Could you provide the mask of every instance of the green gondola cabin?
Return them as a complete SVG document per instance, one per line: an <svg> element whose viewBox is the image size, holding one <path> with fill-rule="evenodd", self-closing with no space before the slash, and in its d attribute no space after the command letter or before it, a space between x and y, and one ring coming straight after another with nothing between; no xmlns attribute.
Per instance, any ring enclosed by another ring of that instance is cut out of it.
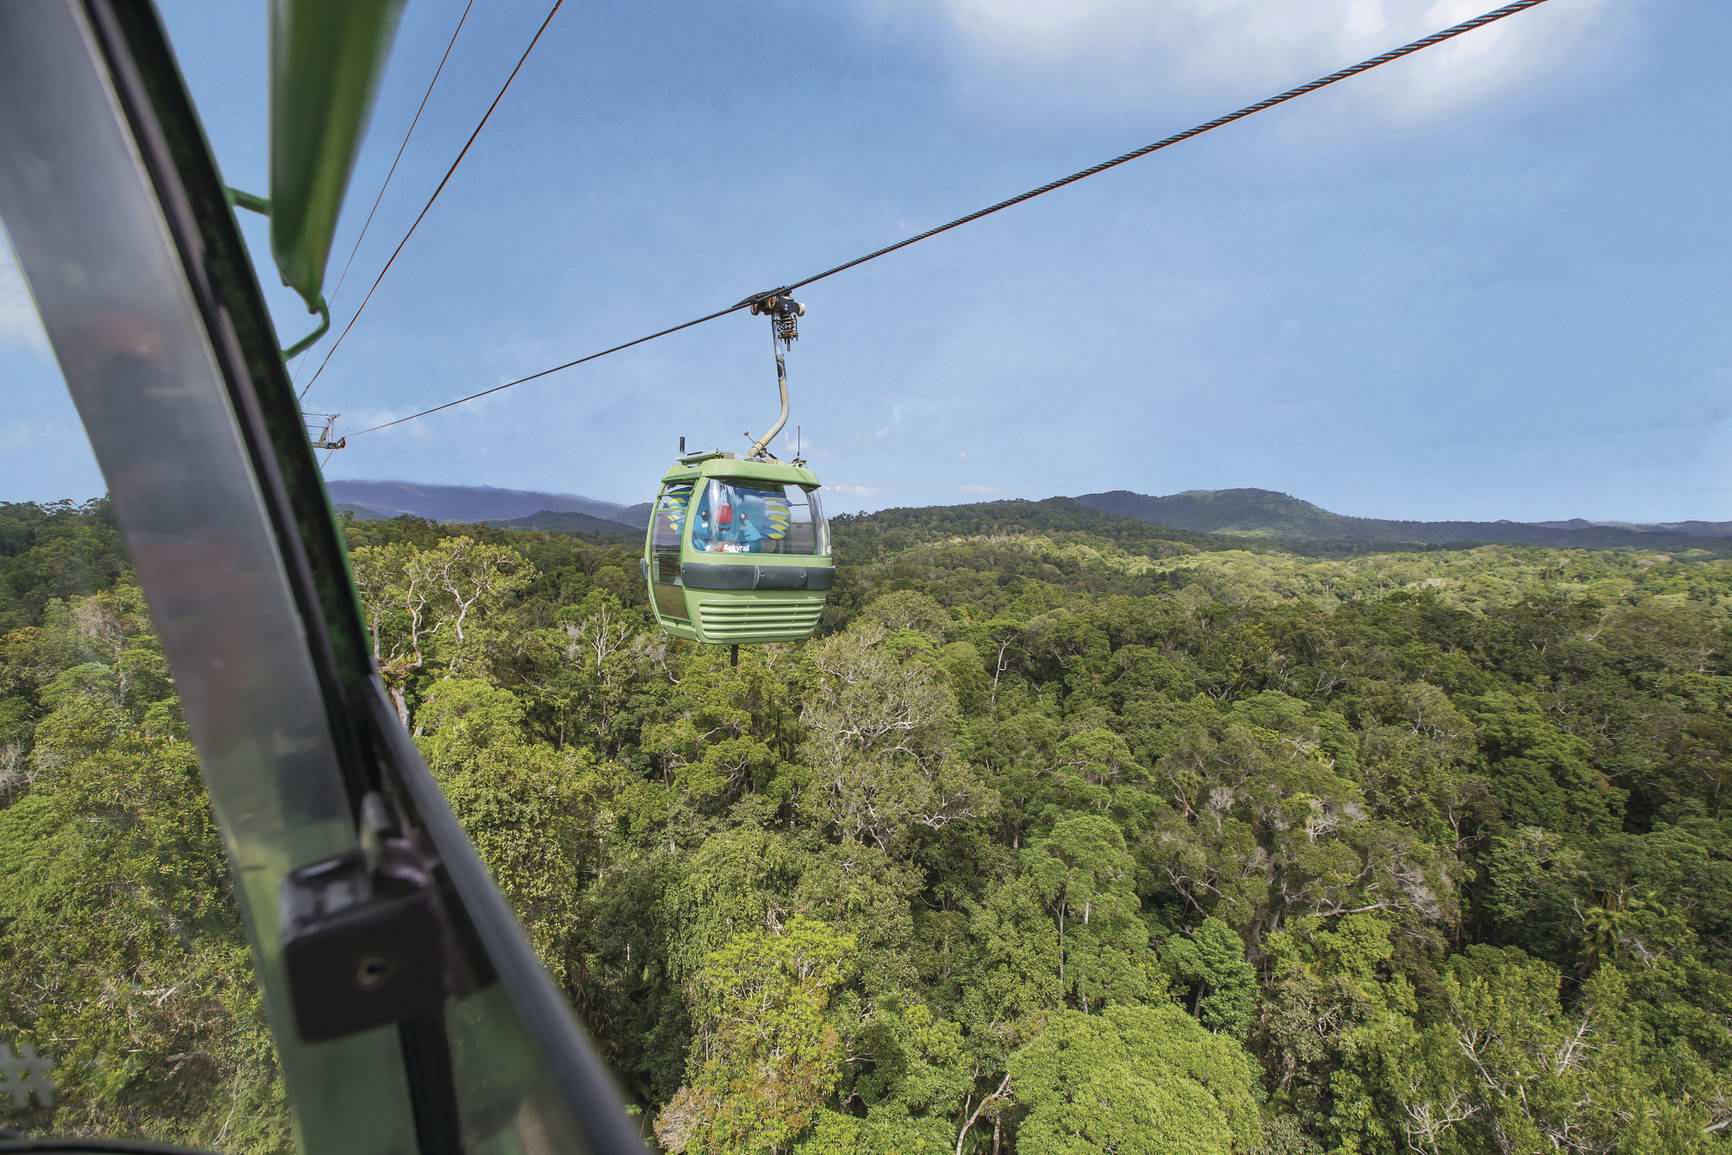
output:
<svg viewBox="0 0 1732 1155"><path fill-rule="evenodd" d="M827 525L820 510L817 477L802 464L738 458L731 454L712 452L685 455L664 475L647 531L642 566L655 616L667 633L705 643L731 645L802 640L814 633L834 578Z"/></svg>

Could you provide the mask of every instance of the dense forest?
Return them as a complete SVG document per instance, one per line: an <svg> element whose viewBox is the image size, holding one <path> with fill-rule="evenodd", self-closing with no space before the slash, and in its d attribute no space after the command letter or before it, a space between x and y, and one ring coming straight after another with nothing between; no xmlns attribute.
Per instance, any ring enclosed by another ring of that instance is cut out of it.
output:
<svg viewBox="0 0 1732 1155"><path fill-rule="evenodd" d="M1705 554L1489 548L1321 557L1210 539L1048 503L842 517L834 530L843 576L816 639L727 655L660 637L647 614L631 545L565 535L398 520L347 523L354 575L383 680L450 800L662 1151L689 1153L1072 1155L1732 1151L1732 562ZM224 864L169 676L105 503L0 507L0 1040L29 1041L56 1060L57 1106L21 1117L30 1128L148 1135L240 1152L289 1151L290 1130Z"/></svg>

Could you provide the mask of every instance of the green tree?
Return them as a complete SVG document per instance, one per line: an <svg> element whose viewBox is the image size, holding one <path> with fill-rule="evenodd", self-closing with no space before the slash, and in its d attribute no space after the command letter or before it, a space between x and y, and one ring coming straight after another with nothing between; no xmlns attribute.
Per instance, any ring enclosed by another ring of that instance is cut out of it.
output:
<svg viewBox="0 0 1732 1155"><path fill-rule="evenodd" d="M1141 919L1134 889L1134 863L1117 828L1108 820L1094 816L1076 816L1059 821L1049 836L1034 841L1022 856L1024 872L1055 925L1059 989L1085 1011L1109 1002L1143 1001L1153 993L1148 929Z"/></svg>
<svg viewBox="0 0 1732 1155"><path fill-rule="evenodd" d="M478 853L523 923L542 961L558 982L565 980L578 912L578 843L583 803L578 755L524 742L522 735L523 706L510 694L473 678L439 681L429 692L418 717L424 731L420 744L429 766Z"/></svg>
<svg viewBox="0 0 1732 1155"><path fill-rule="evenodd" d="M1246 961L1243 942L1229 924L1212 916L1204 920L1190 936L1173 936L1161 947L1161 960L1183 993L1192 1014L1208 1029L1243 1039L1254 1021L1258 992L1255 969Z"/></svg>
<svg viewBox="0 0 1732 1155"><path fill-rule="evenodd" d="M30 1128L61 1133L144 1134L158 1140L221 1144L237 1151L286 1152L291 1144L286 1108L222 842L217 834L194 751L173 708L159 650L133 589L123 587L49 612L34 645L35 724L27 759L33 770L22 794L0 808L0 1041L31 1044L55 1059L56 1105L25 1120Z"/></svg>
<svg viewBox="0 0 1732 1155"><path fill-rule="evenodd" d="M699 1031L688 1064L688 1081L655 1119L655 1134L666 1149L676 1152L781 1152L810 1127L840 1076L841 1038L826 1013L833 990L843 982L853 954L853 941L816 920L794 918L778 930L759 929L737 936L707 959L696 980L692 1006Z"/></svg>
<svg viewBox="0 0 1732 1155"><path fill-rule="evenodd" d="M1450 961L1437 1004L1421 1026L1387 1023L1355 1033L1335 1085L1337 1104L1332 1122L1342 1150L1358 1153L1416 1151L1453 1155L1489 1150L1571 1150L1612 1153L1712 1151L1724 1148L1716 1133L1723 1128L1724 1088L1698 1063L1651 1052L1629 1000L1629 988L1615 968L1603 967L1585 986L1574 1008L1560 1002L1558 970L1517 950L1477 946Z"/></svg>
<svg viewBox="0 0 1732 1155"><path fill-rule="evenodd" d="M873 843L882 849L903 846L920 831L934 832L983 816L991 807L993 799L955 750L956 705L939 671L922 661L898 661L885 645L883 630L867 626L817 644L812 659L820 677L801 715L808 737L803 752L811 769L802 805L846 836Z"/></svg>
<svg viewBox="0 0 1732 1155"><path fill-rule="evenodd" d="M1042 1033L1018 1051L1010 1061L1010 1087L1023 1114L1016 1128L1016 1150L1022 1155L1082 1155L1086 1152L1114 1151L1126 1155L1226 1155L1258 1151L1262 1131L1254 1091L1254 1064L1237 1043L1206 1031L1175 1005L1153 1006L1110 1006L1100 1016L1065 1010L1052 1017Z"/></svg>

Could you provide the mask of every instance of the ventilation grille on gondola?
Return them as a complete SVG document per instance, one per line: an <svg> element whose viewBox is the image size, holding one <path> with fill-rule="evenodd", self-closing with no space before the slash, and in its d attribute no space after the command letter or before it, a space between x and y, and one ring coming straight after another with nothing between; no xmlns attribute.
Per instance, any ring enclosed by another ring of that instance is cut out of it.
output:
<svg viewBox="0 0 1732 1155"><path fill-rule="evenodd" d="M825 603L820 595L767 603L747 603L705 599L698 600L696 606L699 627L708 642L739 642L793 640L810 634L816 627Z"/></svg>

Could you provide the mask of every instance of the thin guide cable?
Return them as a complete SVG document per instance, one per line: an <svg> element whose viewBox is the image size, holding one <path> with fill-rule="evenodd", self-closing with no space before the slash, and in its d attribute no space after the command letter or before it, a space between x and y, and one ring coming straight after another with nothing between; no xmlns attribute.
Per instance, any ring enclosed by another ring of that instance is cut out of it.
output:
<svg viewBox="0 0 1732 1155"><path fill-rule="evenodd" d="M1185 130L1029 190L770 291L754 295L728 307L658 331L352 434L356 437L412 421L707 322L747 307L754 301L771 294L791 292L996 213L1183 142L1481 28L1546 2L1542 0L1516 0L1493 10Z"/></svg>
<svg viewBox="0 0 1732 1155"><path fill-rule="evenodd" d="M398 147L372 205L346 259L342 270L328 299L328 304L335 304L360 246L368 232L385 193L388 189L408 144L439 80L445 65L474 5L474 0L467 0L464 8L416 110ZM311 385L311 380L302 389L299 395L303 401Z"/></svg>
<svg viewBox="0 0 1732 1155"><path fill-rule="evenodd" d="M318 368L303 389L302 396L315 383L362 314L382 281L420 224L441 194L477 139L565 0L555 0L550 9L518 61L431 195L376 277L356 311L326 353Z"/></svg>
<svg viewBox="0 0 1732 1155"><path fill-rule="evenodd" d="M359 247L364 240L384 195L388 189L408 144L439 80L445 65L474 5L474 0L468 0L395 154L384 179L330 296L329 301L333 304L339 295Z"/></svg>

